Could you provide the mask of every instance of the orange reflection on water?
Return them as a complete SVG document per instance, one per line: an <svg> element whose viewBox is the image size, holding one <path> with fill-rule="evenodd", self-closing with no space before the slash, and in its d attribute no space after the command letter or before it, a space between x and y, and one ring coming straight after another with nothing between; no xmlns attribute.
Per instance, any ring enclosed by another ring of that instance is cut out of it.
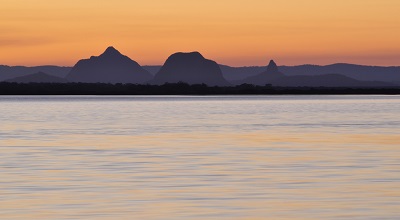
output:
<svg viewBox="0 0 400 220"><path fill-rule="evenodd" d="M28 141L10 140L3 142L7 148L1 148L2 161L13 159L20 160L2 174L3 188L0 192L3 198L0 202L3 211L2 216L7 219L18 218L22 219L80 218L87 216L98 219L129 219L133 217L143 219L204 219L212 216L221 219L263 219L271 217L275 219L329 219L391 216L399 211L400 186L397 173L399 166L400 153L398 149L400 142L395 134L275 133L263 132L209 134L205 133L160 134L137 136L97 136L83 135L67 136L56 144L51 141Z"/></svg>

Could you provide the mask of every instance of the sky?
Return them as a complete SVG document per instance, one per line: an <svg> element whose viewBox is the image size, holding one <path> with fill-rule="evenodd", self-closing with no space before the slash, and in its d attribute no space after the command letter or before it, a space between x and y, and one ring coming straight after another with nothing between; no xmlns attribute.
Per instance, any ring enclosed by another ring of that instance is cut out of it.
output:
<svg viewBox="0 0 400 220"><path fill-rule="evenodd" d="M170 54L178 52L200 51L206 58L232 66L244 66L267 65L269 60L273 59L280 65L316 64L322 65L341 62L385 66L400 66L400 0L214 0L139 0L0 0L0 64L33 66L46 64L72 66L80 59L100 54L109 46L113 46L126 55L143 65L162 65Z"/></svg>

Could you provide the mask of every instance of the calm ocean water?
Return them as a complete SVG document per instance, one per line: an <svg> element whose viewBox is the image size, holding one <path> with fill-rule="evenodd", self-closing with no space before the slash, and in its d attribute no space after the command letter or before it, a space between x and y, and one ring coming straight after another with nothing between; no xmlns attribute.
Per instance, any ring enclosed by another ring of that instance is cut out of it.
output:
<svg viewBox="0 0 400 220"><path fill-rule="evenodd" d="M53 97L49 96L2 96L0 102L0 219L228 219L400 219L400 96L213 96L209 97L175 96L107 96L103 97L89 96L74 97L70 96Z"/></svg>

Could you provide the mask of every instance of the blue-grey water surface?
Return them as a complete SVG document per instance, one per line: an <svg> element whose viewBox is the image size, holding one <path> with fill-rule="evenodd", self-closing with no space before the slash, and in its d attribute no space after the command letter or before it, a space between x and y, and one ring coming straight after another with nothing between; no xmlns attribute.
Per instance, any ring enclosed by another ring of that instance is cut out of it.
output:
<svg viewBox="0 0 400 220"><path fill-rule="evenodd" d="M212 219L400 219L400 96L113 96L1 96L0 104L0 219Z"/></svg>

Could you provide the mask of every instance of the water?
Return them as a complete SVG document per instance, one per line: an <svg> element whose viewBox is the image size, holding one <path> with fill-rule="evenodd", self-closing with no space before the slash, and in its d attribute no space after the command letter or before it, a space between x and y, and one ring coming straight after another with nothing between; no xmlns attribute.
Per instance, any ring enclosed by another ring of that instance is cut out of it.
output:
<svg viewBox="0 0 400 220"><path fill-rule="evenodd" d="M0 219L361 219L400 219L400 98L396 96L241 96L187 97L173 96L163 97L129 96L107 97L85 96L81 97L63 96L59 97L43 96L2 96L0 103Z"/></svg>

